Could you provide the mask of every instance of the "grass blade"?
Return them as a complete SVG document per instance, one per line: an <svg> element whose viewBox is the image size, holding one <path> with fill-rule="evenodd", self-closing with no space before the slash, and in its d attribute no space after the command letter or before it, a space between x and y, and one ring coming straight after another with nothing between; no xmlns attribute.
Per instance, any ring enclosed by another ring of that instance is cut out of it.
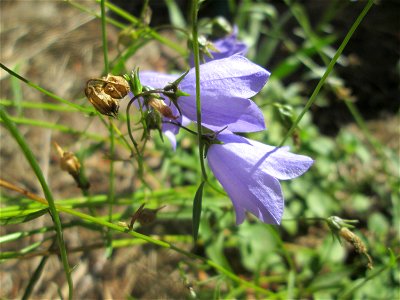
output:
<svg viewBox="0 0 400 300"><path fill-rule="evenodd" d="M278 147L281 147L285 142L288 137L291 136L294 131L307 111L309 110L316 99L316 97L324 84L327 78L332 71L337 61L354 33L365 16L373 5L375 1L369 0L364 8L355 21L336 52L333 58L327 67L325 72L313 92L306 105L285 136L282 140Z"/></svg>
<svg viewBox="0 0 400 300"><path fill-rule="evenodd" d="M17 142L39 181L43 190L44 194L49 206L50 213L52 217L54 223L57 236L58 245L60 250L61 258L66 276L69 288L69 299L72 299L73 295L73 284L70 271L66 249L63 237L62 227L58 212L55 205L53 197L37 161L29 146L15 125L10 119L8 115L2 107L0 107L0 116L5 126Z"/></svg>
<svg viewBox="0 0 400 300"><path fill-rule="evenodd" d="M197 241L199 228L200 224L200 220L202 207L202 203L203 189L205 182L206 181L203 181L198 188L195 195L193 205L193 216L192 220L193 234L193 238L195 242Z"/></svg>

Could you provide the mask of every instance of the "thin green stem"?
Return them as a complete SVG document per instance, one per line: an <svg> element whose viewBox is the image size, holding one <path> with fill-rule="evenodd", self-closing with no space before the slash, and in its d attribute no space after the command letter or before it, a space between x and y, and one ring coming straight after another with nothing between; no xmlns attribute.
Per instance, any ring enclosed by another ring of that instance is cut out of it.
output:
<svg viewBox="0 0 400 300"><path fill-rule="evenodd" d="M57 205L58 210L75 216L85 220L108 228L116 231L125 233L130 235L134 237L164 248L170 249L182 254L192 259L198 259L226 276L234 281L246 286L266 295L270 295L271 292L260 287L256 285L237 276L228 270L213 261L200 256L189 252L177 247L170 243L147 236L134 231L130 231L125 227L114 224L71 209Z"/></svg>
<svg viewBox="0 0 400 300"><path fill-rule="evenodd" d="M332 71L337 61L357 28L374 3L373 0L369 0L364 8L355 21L336 52L334 56L328 65L326 70L309 99L304 108L291 127L285 136L282 140L278 147L281 147L285 142L292 134L297 127L301 120L305 114L310 108L315 101L318 94L320 90L324 84L327 78Z"/></svg>
<svg viewBox="0 0 400 300"><path fill-rule="evenodd" d="M201 105L200 82L200 71L199 67L200 63L199 53L198 34L198 23L197 18L199 5L198 0L193 0L192 5L192 26L193 46L194 64L195 68L196 84L196 96L197 128L198 135L199 153L199 157L202 174L203 180L207 182L207 175L204 160L204 145L202 137L202 126Z"/></svg>
<svg viewBox="0 0 400 300"><path fill-rule="evenodd" d="M96 13L92 11L86 7L76 2L67 0L65 1L70 4L80 10L84 12L96 17L97 18L101 18L101 15ZM126 27L126 25L111 18L106 17L106 21L110 24L114 25L116 27L121 29L125 29Z"/></svg>
<svg viewBox="0 0 400 300"><path fill-rule="evenodd" d="M10 75L14 76L22 81L28 85L34 88L44 94L58 101L74 108L79 111L86 113L91 113L94 111L91 109L82 107L82 106L73 103L58 96L51 92L44 89L32 82L8 68L4 65L5 64L0 63L0 67L10 74Z"/></svg>
<svg viewBox="0 0 400 300"><path fill-rule="evenodd" d="M174 50L179 54L183 56L187 56L187 52L184 48L179 45L178 45L169 39L162 36L149 27L144 25L138 19L117 6L109 2L105 3L105 5L111 10L131 23L136 26L142 26L143 28L148 30L148 34L154 39ZM96 0L97 2L103 0Z"/></svg>
<svg viewBox="0 0 400 300"><path fill-rule="evenodd" d="M15 123L18 124L34 126L45 128L47 128L70 134L75 134L81 136L85 136L88 138L98 141L102 141L106 140L105 138L96 134L88 132L76 130L60 124L56 124L40 120L36 120L27 118L11 117L12 116L8 117Z"/></svg>
<svg viewBox="0 0 400 300"><path fill-rule="evenodd" d="M242 285L253 289L263 294L271 296L271 292L262 288L251 282L249 282L237 276L230 271L224 268L213 261L189 252L177 247L170 243L130 230L126 227L111 223L103 219L94 217L64 206L57 204L55 206L58 211L64 212L75 216L87 222L102 226L116 231L128 234L134 237L161 247L173 250L183 255L192 259L197 259L218 271L234 281ZM8 189L16 191L25 195L31 199L37 202L47 206L49 205L46 200L36 195L22 189L14 185L1 180L0 181L0 185Z"/></svg>
<svg viewBox="0 0 400 300"><path fill-rule="evenodd" d="M102 39L103 50L104 62L104 69L106 74L110 73L109 72L108 49L107 41L106 22L105 0L100 0L101 14ZM109 222L112 222L113 209L115 194L115 180L114 163L114 159L111 159L110 162L109 180L108 199L108 218ZM108 127L109 131L110 147L110 157L113 158L115 151L115 138L112 119L109 117ZM110 230L107 235L109 254L112 250L111 244L112 242L112 238Z"/></svg>
<svg viewBox="0 0 400 300"><path fill-rule="evenodd" d="M137 158L138 166L139 177L142 178L143 172L143 164L140 150L139 149L138 145L133 136L131 126L130 117L130 113L129 115L130 108L133 103L137 98L137 96L136 96L130 100L127 106L126 110L126 114L127 124L128 134L134 146L136 153Z"/></svg>
<svg viewBox="0 0 400 300"><path fill-rule="evenodd" d="M105 5L105 1L103 0L101 0L100 4L101 8L101 17L102 37L102 42L104 59L104 63L105 73L108 74L109 72L108 52L107 40L106 25L106 18Z"/></svg>
<svg viewBox="0 0 400 300"><path fill-rule="evenodd" d="M0 99L0 105L7 106L17 107L31 109L39 109L53 111L70 112L74 112L77 110L76 109L63 105L47 103L35 102L22 101L17 104L15 101L7 99ZM94 114L94 109L93 112Z"/></svg>
<svg viewBox="0 0 400 300"><path fill-rule="evenodd" d="M58 212L56 208L53 196L49 188L37 161L29 146L15 125L11 120L8 115L2 107L0 107L0 116L5 126L14 138L16 140L34 172L41 185L46 199L48 204L51 216L53 220L55 226L58 244L60 251L61 258L69 288L69 299L71 300L73 296L73 284L71 276L71 271L69 266L67 254L63 236L62 226Z"/></svg>
<svg viewBox="0 0 400 300"><path fill-rule="evenodd" d="M50 256L43 256L40 262L30 280L21 299L23 300L28 299L29 299L32 292L36 284L40 278L40 276L42 273L49 257ZM53 242L49 249L52 249L55 243L55 240L53 240Z"/></svg>
<svg viewBox="0 0 400 300"><path fill-rule="evenodd" d="M109 126L110 146L110 157L112 158L110 161L109 181L108 202L108 218L109 222L112 222L113 213L113 209L115 197L115 180L114 159L113 159L115 152L115 140L114 136L113 123L111 118L110 116L109 122ZM107 234L108 248L108 253L111 254L112 248L112 236L110 230Z"/></svg>

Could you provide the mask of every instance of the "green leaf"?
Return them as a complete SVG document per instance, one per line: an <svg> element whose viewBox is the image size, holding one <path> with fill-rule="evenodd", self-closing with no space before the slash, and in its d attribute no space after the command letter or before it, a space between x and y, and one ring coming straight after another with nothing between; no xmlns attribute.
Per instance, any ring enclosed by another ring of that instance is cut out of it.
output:
<svg viewBox="0 0 400 300"><path fill-rule="evenodd" d="M197 241L199 228L202 205L203 188L206 181L202 181L196 192L194 199L193 206L193 215L192 222L193 234L193 238L195 242Z"/></svg>
<svg viewBox="0 0 400 300"><path fill-rule="evenodd" d="M48 208L43 208L45 209L27 209L19 211L18 213L12 212L12 214L7 213L1 213L0 216L0 225L17 224L26 222L37 218L47 213L48 212Z"/></svg>
<svg viewBox="0 0 400 300"><path fill-rule="evenodd" d="M171 23L174 26L178 28L185 28L186 26L186 22L184 17L179 7L175 1L171 0L166 0L165 2L167 6Z"/></svg>

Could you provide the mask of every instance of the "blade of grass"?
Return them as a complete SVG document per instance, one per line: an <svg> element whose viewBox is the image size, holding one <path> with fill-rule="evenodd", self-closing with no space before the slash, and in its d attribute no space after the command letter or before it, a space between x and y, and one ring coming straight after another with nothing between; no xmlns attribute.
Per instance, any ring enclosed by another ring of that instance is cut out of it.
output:
<svg viewBox="0 0 400 300"><path fill-rule="evenodd" d="M362 11L358 16L336 52L334 56L327 67L324 74L318 83L311 96L307 102L304 108L297 118L293 123L291 127L285 136L282 140L278 147L280 147L285 143L286 139L290 137L298 125L305 114L311 107L315 101L318 94L320 90L324 84L327 78L332 71L337 61L354 33L365 16L373 5L375 1L369 0Z"/></svg>
<svg viewBox="0 0 400 300"><path fill-rule="evenodd" d="M107 36L106 27L106 18L105 5L105 1L103 0L101 0L100 4L101 10L101 19L102 39L102 44L104 60L104 65L105 73L108 74L109 72L108 52Z"/></svg>
<svg viewBox="0 0 400 300"><path fill-rule="evenodd" d="M120 232L125 233L134 237L164 248L170 249L179 253L191 259L197 259L201 261L205 264L213 268L233 281L238 283L248 288L250 288L264 295L271 296L273 293L237 276L230 271L210 260L198 255L191 253L163 240L153 238L137 232L131 231L127 228L83 213L57 204L55 207L59 211L73 215L83 220ZM16 191L25 195L31 199L44 205L48 205L46 199L42 198L23 189L6 182L0 179L0 185L9 189Z"/></svg>
<svg viewBox="0 0 400 300"><path fill-rule="evenodd" d="M179 45L178 45L169 39L162 36L149 27L143 24L135 17L117 6L109 2L104 3L108 8L134 25L143 27L149 30L149 35L154 39L174 50L179 54L183 56L187 56L187 52L184 48ZM98 2L103 0L96 0Z"/></svg>
<svg viewBox="0 0 400 300"><path fill-rule="evenodd" d="M97 14L97 13L92 11L86 7L76 2L72 1L66 0L66 2L80 10L91 15L96 17L97 18L101 18L101 14ZM127 26L111 18L107 17L106 16L106 21L110 24L111 24L121 29L125 29L126 27Z"/></svg>
<svg viewBox="0 0 400 300"><path fill-rule="evenodd" d="M40 262L35 271L30 279L22 297L22 300L29 299L32 292L36 283L37 283L40 278L40 274L41 275L49 257L50 256L43 256ZM56 241L54 240L52 244L49 248L50 249L52 249L54 246Z"/></svg>
<svg viewBox="0 0 400 300"><path fill-rule="evenodd" d="M79 131L63 125L57 124L52 123L40 120L36 120L32 119L24 118L13 117L9 116L9 118L12 122L17 124L34 126L51 129L70 134L75 134L80 136L84 136L88 138L90 138L96 141L103 141L107 140L106 138L93 133L89 133L85 131Z"/></svg>
<svg viewBox="0 0 400 300"><path fill-rule="evenodd" d="M53 111L71 112L75 112L77 110L76 109L66 106L57 104L45 103L41 103L22 101L18 104L16 103L12 100L4 99L0 99L0 105L7 106L11 106L16 107L20 106L22 110L22 108L35 109L39 109ZM96 111L92 110L93 114Z"/></svg>
<svg viewBox="0 0 400 300"><path fill-rule="evenodd" d="M20 82L16 77L12 76L11 79L11 87L13 95L14 102L16 107L17 107L17 115L19 115L19 117L22 113L22 104L21 106L22 98L22 91ZM14 69L16 73L18 73L20 65L21 64L17 64Z"/></svg>
<svg viewBox="0 0 400 300"><path fill-rule="evenodd" d="M60 254L69 289L69 299L72 300L73 296L73 284L69 264L65 245L63 235L62 227L59 215L55 205L54 199L41 170L37 161L29 146L15 125L11 120L8 115L2 107L0 107L0 116L5 126L17 142L19 145L24 155L28 161L36 176L40 183L47 201L46 201L48 206L55 226L58 244L60 250Z"/></svg>
<svg viewBox="0 0 400 300"><path fill-rule="evenodd" d="M19 79L28 85L39 91L44 94L62 103L72 107L81 112L86 113L92 113L93 111L92 109L86 108L76 104L64 99L49 91L41 87L18 74L4 65L4 64L0 63L0 67L10 74L11 75Z"/></svg>

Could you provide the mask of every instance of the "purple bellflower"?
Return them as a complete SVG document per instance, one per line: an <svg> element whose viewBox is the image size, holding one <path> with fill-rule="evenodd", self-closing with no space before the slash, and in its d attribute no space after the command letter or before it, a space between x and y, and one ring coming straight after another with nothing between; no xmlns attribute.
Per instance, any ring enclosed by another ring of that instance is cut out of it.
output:
<svg viewBox="0 0 400 300"><path fill-rule="evenodd" d="M217 51L211 50L213 49L208 49L209 53L213 56L211 57L205 54L201 56L204 62L226 58L235 55L240 55L244 56L247 52L248 48L246 44L241 41L237 39L238 30L236 26L235 26L233 31L230 34L218 39L212 41L212 45ZM192 67L194 66L194 62L193 55L190 55L189 62Z"/></svg>
<svg viewBox="0 0 400 300"><path fill-rule="evenodd" d="M214 60L225 58L236 54L244 56L247 52L248 48L246 44L239 40L238 40L237 36L238 32L238 28L235 26L232 33L222 38L220 38L212 42L214 47L219 51L210 51L210 53L213 57L204 56L205 62L209 61Z"/></svg>
<svg viewBox="0 0 400 300"><path fill-rule="evenodd" d="M240 55L234 55L227 58L211 61L200 66L200 80L202 115L202 125L212 130L217 131L225 128L230 131L235 132L252 132L264 130L265 126L263 114L254 102L249 99L260 91L268 79L270 74L269 72ZM177 102L184 117L195 123L197 119L195 93L196 95L195 71L193 67L179 84L178 88L190 96L180 96ZM152 88L160 89L173 82L180 76L163 74L149 71L142 71L140 74L141 83ZM168 101L165 102L170 105L173 112L179 114L176 107Z"/></svg>
<svg viewBox="0 0 400 300"><path fill-rule="evenodd" d="M288 151L288 147L277 148L224 131L216 137L223 144L212 144L209 148L207 154L207 158L209 166L217 179L221 184L229 196L234 206L236 214L236 222L239 226L244 220L246 211L250 212L265 223L278 225L281 221L284 207L284 201L281 186L278 180L285 180L292 179L301 175L308 170L313 163L312 159L306 156L294 154Z"/></svg>

